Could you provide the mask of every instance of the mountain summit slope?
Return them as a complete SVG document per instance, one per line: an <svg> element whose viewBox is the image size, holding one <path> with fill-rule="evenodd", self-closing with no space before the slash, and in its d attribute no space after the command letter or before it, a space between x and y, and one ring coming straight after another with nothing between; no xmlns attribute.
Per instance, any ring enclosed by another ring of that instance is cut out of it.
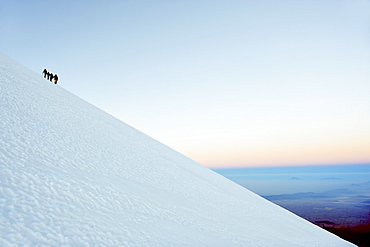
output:
<svg viewBox="0 0 370 247"><path fill-rule="evenodd" d="M52 84L27 68L0 54L0 246L26 245L65 246L252 246L316 246L354 246L228 180L129 126L60 87Z"/></svg>

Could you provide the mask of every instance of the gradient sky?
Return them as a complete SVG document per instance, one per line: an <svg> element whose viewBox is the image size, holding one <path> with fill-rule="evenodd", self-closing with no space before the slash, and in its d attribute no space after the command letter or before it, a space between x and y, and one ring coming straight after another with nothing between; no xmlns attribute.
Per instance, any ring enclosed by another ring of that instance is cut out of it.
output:
<svg viewBox="0 0 370 247"><path fill-rule="evenodd" d="M126 1L59 1L0 0L0 51L40 74L45 67L60 76L59 85L152 137L206 166L214 168L219 167L370 163L370 0L257 1L178 0Z"/></svg>

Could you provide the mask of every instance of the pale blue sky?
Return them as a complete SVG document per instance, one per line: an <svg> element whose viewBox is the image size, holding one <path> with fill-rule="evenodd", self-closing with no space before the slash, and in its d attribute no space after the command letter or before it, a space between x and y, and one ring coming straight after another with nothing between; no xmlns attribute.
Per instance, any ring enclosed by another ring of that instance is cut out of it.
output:
<svg viewBox="0 0 370 247"><path fill-rule="evenodd" d="M209 167L353 163L370 162L370 1L360 0L304 1L163 1L0 1L0 51L40 74L44 67L59 75L61 86L178 151Z"/></svg>

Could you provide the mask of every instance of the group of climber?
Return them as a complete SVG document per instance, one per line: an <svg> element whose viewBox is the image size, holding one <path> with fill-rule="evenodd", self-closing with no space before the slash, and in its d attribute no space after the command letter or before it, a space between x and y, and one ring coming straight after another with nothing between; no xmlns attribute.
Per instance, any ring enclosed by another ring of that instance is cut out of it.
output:
<svg viewBox="0 0 370 247"><path fill-rule="evenodd" d="M49 82L53 82L54 79L54 83L57 84L58 80L59 79L57 74L53 75L54 74L48 71L46 70L48 69L44 69L42 74L44 75L44 79L45 77L46 79L51 81Z"/></svg>

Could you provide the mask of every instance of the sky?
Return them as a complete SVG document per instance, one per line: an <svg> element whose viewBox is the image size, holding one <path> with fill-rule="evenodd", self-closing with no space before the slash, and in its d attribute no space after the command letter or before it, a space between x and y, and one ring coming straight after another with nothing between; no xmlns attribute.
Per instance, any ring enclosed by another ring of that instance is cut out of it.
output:
<svg viewBox="0 0 370 247"><path fill-rule="evenodd" d="M204 165L210 168L370 163L370 0L280 1L225 1L213 0L101 1L52 1L0 0L0 51L39 74L45 68L59 76L59 85L137 129Z"/></svg>

